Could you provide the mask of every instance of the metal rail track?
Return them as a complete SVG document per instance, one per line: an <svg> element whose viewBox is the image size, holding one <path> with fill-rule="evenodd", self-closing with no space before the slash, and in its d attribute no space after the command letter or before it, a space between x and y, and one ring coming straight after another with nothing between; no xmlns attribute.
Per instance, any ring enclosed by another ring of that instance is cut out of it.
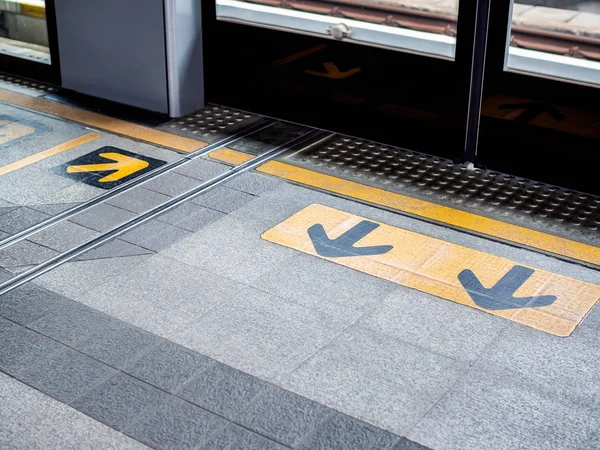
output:
<svg viewBox="0 0 600 450"><path fill-rule="evenodd" d="M200 157L204 156L213 151L235 142L274 125L279 121L272 119L260 119L259 121L238 132L178 159L143 174L87 201L68 209L22 231L9 236L0 241L0 250L8 247L60 222L76 215L88 209L101 202L114 197L119 194L142 184L159 175L172 170Z"/></svg>
<svg viewBox="0 0 600 450"><path fill-rule="evenodd" d="M269 151L229 170L185 192L110 230L97 237L64 252L0 284L0 296L19 287L24 284L77 257L86 252L96 248L136 227L145 223L164 213L169 211L185 202L194 198L242 173L257 167L268 161L277 157L289 151L297 149L301 145L306 144L303 149L307 148L329 138L332 134L321 130L313 129Z"/></svg>

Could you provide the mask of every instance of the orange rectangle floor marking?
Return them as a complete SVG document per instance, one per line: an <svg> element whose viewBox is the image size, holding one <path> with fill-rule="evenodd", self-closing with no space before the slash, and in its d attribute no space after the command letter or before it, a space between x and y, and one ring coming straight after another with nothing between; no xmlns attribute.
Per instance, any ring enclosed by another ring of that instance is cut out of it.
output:
<svg viewBox="0 0 600 450"><path fill-rule="evenodd" d="M559 336L569 336L600 298L600 286L580 281L517 263L513 261L361 217L325 206L312 204L263 234L263 239L319 257L386 280L484 311Z"/></svg>

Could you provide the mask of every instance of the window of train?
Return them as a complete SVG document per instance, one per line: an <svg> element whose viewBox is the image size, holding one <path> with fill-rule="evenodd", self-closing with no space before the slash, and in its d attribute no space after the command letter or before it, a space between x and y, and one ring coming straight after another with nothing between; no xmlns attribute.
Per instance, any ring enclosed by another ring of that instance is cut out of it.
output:
<svg viewBox="0 0 600 450"><path fill-rule="evenodd" d="M514 70L591 84L600 86L600 0L514 0L507 66L508 70Z"/></svg>
<svg viewBox="0 0 600 450"><path fill-rule="evenodd" d="M48 64L51 64L46 17L45 0L0 0L0 53Z"/></svg>
<svg viewBox="0 0 600 450"><path fill-rule="evenodd" d="M319 35L347 41L413 52L451 59L455 56L457 22L459 0L217 0L217 19L315 35Z"/></svg>

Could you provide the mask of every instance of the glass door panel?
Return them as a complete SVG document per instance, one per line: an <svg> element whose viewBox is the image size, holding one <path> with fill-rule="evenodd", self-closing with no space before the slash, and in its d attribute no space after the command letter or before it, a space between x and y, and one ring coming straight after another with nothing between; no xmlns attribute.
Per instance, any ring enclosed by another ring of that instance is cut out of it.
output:
<svg viewBox="0 0 600 450"><path fill-rule="evenodd" d="M0 66L3 71L31 78L58 84L60 83L60 73L58 59L58 45L56 35L56 26L53 0L0 0Z"/></svg>
<svg viewBox="0 0 600 450"><path fill-rule="evenodd" d="M455 54L458 11L459 4L458 0L340 0L333 1L313 0L216 0L216 12L218 20L223 20L327 37L359 43L409 51L453 59Z"/></svg>
<svg viewBox="0 0 600 450"><path fill-rule="evenodd" d="M482 109L480 143L477 154L479 163L490 168L585 192L600 194L597 169L600 164L600 42L599 1L572 0L493 0L490 18L489 42Z"/></svg>
<svg viewBox="0 0 600 450"><path fill-rule="evenodd" d="M518 71L600 86L600 0L516 0L513 6L510 44L507 65L508 70Z"/></svg>
<svg viewBox="0 0 600 450"><path fill-rule="evenodd" d="M207 100L313 126L451 158L459 158L464 150L475 15L475 0L431 0L215 0L205 3L205 81Z"/></svg>
<svg viewBox="0 0 600 450"><path fill-rule="evenodd" d="M0 53L51 65L51 61L46 14L46 6L44 0L1 0L0 5Z"/></svg>

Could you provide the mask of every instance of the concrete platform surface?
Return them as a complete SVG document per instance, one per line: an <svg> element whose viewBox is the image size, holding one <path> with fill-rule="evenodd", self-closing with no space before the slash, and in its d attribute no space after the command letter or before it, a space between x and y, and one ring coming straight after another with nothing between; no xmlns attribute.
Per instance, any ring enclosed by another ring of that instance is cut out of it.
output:
<svg viewBox="0 0 600 450"><path fill-rule="evenodd" d="M600 271L511 245L507 245L249 171L240 174L186 203L0 296L0 449L142 448L173 449L440 449L591 449L600 447L600 308L596 305L568 337L560 337L485 311L415 289L406 280L372 275L296 248L264 239L262 235L310 205L318 204L387 225L466 247L493 257L499 257L592 286L600 284ZM0 252L0 284L35 265L98 236L230 168L204 157L45 230ZM0 217L4 237L54 211L46 198L34 201L42 188L31 185L28 191L0 192L7 209ZM158 155L165 160L180 157L176 153L102 133L102 144L127 145L135 153ZM87 132L66 122L64 133L70 137ZM48 157L37 171L44 174L57 163ZM29 122L47 120L18 110ZM64 196L59 203L80 202L79 196ZM328 229L331 248L343 248ZM421 248L406 248L418 258ZM28 146L14 148L26 156ZM362 241L352 251L369 246ZM14 174L30 177L19 169Z"/></svg>

